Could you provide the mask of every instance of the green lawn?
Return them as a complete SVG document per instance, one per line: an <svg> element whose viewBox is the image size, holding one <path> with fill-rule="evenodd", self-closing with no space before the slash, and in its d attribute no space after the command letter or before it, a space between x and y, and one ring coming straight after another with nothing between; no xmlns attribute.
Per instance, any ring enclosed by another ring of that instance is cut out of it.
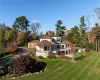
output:
<svg viewBox="0 0 100 80"><path fill-rule="evenodd" d="M43 61L47 63L48 65L47 70L45 72L38 74L34 74L30 76L27 76L16 79L14 80L100 80L100 53L97 53L94 52L90 53L86 53L88 54L84 53L81 53L76 56L78 56L82 57L80 58L76 58L80 60L78 60L75 62L67 60L52 59L42 60ZM4 79L0 78L0 80L7 80L9 79ZM81 58L83 58L82 60Z"/></svg>

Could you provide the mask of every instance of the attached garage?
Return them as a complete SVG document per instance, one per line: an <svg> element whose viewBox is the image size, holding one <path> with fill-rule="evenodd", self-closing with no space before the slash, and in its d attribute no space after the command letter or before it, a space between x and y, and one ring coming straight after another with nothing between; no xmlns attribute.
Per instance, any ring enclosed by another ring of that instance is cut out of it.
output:
<svg viewBox="0 0 100 80"><path fill-rule="evenodd" d="M34 43L29 43L28 46L28 48L35 48L36 47Z"/></svg>
<svg viewBox="0 0 100 80"><path fill-rule="evenodd" d="M32 41L28 43L28 48L36 48L36 44L39 43L39 40L34 40L36 41Z"/></svg>
<svg viewBox="0 0 100 80"><path fill-rule="evenodd" d="M32 44L30 42L28 45L28 48L32 48Z"/></svg>

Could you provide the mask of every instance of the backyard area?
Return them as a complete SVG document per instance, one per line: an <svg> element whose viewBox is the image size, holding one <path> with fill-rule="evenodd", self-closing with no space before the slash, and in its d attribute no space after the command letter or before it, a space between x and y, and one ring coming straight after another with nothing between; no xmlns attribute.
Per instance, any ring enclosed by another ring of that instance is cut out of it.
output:
<svg viewBox="0 0 100 80"><path fill-rule="evenodd" d="M28 76L21 77L17 79L14 80L100 80L100 53L98 52L99 53L95 52L89 52L87 53L79 53L75 56L78 56L76 57L76 61L67 60L63 59L38 59L38 61L42 61L47 63L47 69L46 71L39 74L35 74ZM0 80L9 80L5 78L4 78L0 78Z"/></svg>

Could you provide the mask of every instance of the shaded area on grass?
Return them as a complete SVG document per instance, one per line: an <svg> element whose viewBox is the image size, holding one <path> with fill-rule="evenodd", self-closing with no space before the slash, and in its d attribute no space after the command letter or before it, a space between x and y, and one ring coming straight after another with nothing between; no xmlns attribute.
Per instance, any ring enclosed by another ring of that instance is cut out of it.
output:
<svg viewBox="0 0 100 80"><path fill-rule="evenodd" d="M18 47L16 50L16 54L25 54L31 52L33 52L33 49L26 48L24 47Z"/></svg>
<svg viewBox="0 0 100 80"><path fill-rule="evenodd" d="M0 66L0 78L1 78L6 75L10 72L9 66L8 65L10 64L8 64L4 66Z"/></svg>
<svg viewBox="0 0 100 80"><path fill-rule="evenodd" d="M0 77L2 77L9 73L9 66L12 62L13 60L12 56L14 55L10 54L5 56L1 58L0 59Z"/></svg>
<svg viewBox="0 0 100 80"><path fill-rule="evenodd" d="M82 55L75 58L76 61L80 60L84 60L82 59L86 58L86 56Z"/></svg>

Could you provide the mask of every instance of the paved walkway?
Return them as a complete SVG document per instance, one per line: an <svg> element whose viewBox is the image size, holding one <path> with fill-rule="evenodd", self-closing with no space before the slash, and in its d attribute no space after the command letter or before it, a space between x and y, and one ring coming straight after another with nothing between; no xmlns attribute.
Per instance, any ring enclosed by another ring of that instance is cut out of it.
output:
<svg viewBox="0 0 100 80"><path fill-rule="evenodd" d="M0 61L0 66L3 66L12 62L15 58L20 56L21 55L26 55L33 50L29 50L28 48L19 47L17 51L17 54L14 56L8 58Z"/></svg>
<svg viewBox="0 0 100 80"><path fill-rule="evenodd" d="M0 66L3 66L12 62L13 60L13 58L11 57L0 61Z"/></svg>

